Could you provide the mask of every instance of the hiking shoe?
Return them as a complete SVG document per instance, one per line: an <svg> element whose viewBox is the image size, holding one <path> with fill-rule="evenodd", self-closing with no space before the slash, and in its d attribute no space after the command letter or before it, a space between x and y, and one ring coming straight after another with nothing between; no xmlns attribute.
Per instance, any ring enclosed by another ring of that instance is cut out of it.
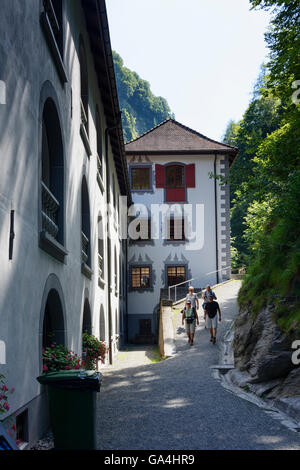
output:
<svg viewBox="0 0 300 470"><path fill-rule="evenodd" d="M213 342L214 338L212 336L210 339L210 342Z"/></svg>
<svg viewBox="0 0 300 470"><path fill-rule="evenodd" d="M216 337L214 337L213 340L213 344L216 344Z"/></svg>

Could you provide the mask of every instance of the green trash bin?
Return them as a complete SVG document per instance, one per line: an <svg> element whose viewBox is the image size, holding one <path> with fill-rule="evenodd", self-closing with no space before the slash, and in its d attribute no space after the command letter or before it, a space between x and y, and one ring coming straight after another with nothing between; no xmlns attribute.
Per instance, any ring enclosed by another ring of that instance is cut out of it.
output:
<svg viewBox="0 0 300 470"><path fill-rule="evenodd" d="M96 449L96 392L100 392L102 374L94 371L70 370L44 374L37 378L40 383L47 386L50 420L54 438L55 449L62 450L92 450Z"/></svg>

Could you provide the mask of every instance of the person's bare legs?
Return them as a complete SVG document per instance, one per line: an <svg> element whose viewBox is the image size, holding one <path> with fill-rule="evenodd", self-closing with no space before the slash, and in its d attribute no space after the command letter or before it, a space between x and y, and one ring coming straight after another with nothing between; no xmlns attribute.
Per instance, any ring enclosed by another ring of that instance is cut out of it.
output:
<svg viewBox="0 0 300 470"><path fill-rule="evenodd" d="M213 334L214 329L212 328L210 328L210 337L211 335L210 341L213 341L214 333Z"/></svg>
<svg viewBox="0 0 300 470"><path fill-rule="evenodd" d="M191 341L190 344L193 345L194 335L192 332L190 336Z"/></svg>
<svg viewBox="0 0 300 470"><path fill-rule="evenodd" d="M216 335L217 329L215 328L212 329L213 335L213 339L214 337L213 341L215 344L216 340Z"/></svg>

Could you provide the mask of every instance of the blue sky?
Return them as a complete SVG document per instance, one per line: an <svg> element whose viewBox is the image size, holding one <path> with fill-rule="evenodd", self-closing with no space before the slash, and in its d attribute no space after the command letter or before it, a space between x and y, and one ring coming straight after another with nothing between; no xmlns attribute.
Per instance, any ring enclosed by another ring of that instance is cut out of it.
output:
<svg viewBox="0 0 300 470"><path fill-rule="evenodd" d="M107 0L107 4L112 46L122 57L126 66L136 72L150 83L153 93L166 98L178 121L212 138L220 140L230 119L239 120L246 109L252 94L253 87L259 74L260 67L269 53L263 37L270 20L270 14L262 10L250 11L249 0Z"/></svg>

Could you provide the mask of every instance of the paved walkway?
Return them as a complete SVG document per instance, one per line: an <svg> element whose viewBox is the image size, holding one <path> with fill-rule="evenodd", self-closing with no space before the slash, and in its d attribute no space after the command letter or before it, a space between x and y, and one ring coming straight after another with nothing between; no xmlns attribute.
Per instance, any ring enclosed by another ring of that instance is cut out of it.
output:
<svg viewBox="0 0 300 470"><path fill-rule="evenodd" d="M179 315L177 315L177 335L176 339L178 354L173 358L157 363L143 364L137 352L137 365L131 353L130 361L118 361L117 368L105 370L103 383L98 403L98 449L113 450L126 449L133 450L144 449L148 450L207 449L295 449L300 450L300 436L284 427L258 407L228 392L212 377L210 366L218 363L219 355L218 344L214 346L209 342L209 336L202 321L196 333L194 347L188 346L185 334L181 327ZM229 322L237 313L236 298L240 283L237 280L217 288L216 292L222 309L224 319L219 330L219 336L223 334Z"/></svg>

